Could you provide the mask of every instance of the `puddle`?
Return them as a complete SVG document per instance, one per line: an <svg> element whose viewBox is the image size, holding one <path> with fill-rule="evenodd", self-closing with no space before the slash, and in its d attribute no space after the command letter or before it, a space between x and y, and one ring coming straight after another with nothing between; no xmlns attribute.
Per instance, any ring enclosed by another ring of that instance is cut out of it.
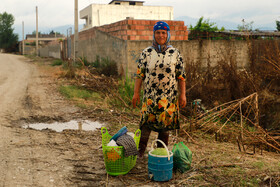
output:
<svg viewBox="0 0 280 187"><path fill-rule="evenodd" d="M80 121L75 120L71 120L71 121L63 123L59 122L49 123L41 123L27 124L22 127L25 128L30 128L38 130L49 129L53 130L57 132L61 132L66 129L78 130L93 131L97 129L95 128L100 128L104 125L99 122L94 122L86 120Z"/></svg>

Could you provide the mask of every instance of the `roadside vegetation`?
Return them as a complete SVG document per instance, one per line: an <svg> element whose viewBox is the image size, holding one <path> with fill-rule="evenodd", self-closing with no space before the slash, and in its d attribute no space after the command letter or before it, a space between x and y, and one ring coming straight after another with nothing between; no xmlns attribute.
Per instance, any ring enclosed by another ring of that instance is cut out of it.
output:
<svg viewBox="0 0 280 187"><path fill-rule="evenodd" d="M0 49L4 49L6 53L7 52L15 52L17 49L18 35L14 33L14 29L12 27L14 23L15 19L13 15L6 12L2 12L4 13L0 13Z"/></svg>

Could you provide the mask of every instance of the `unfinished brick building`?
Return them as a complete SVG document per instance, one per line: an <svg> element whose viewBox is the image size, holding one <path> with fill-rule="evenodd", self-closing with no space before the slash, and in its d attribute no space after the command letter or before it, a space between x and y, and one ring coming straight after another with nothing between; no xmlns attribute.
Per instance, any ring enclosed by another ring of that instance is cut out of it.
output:
<svg viewBox="0 0 280 187"><path fill-rule="evenodd" d="M99 27L95 27L91 28L92 29L85 30L79 33L79 40L85 40L93 37L94 30L98 29L111 35L119 38L125 40L152 40L153 38L153 27L155 23L160 20L141 20L128 19L120 21L111 24L105 25ZM184 21L175 21L167 20L169 21L164 21L170 26L171 40L171 41L178 40L188 40L188 35L187 26L184 25Z"/></svg>

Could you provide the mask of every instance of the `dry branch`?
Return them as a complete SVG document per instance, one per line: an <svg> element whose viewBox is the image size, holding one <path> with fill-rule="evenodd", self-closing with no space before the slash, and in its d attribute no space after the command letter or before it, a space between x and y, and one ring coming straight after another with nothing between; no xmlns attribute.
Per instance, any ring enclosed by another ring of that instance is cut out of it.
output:
<svg viewBox="0 0 280 187"><path fill-rule="evenodd" d="M280 152L280 143L276 141L273 137L262 128L259 124L258 103L258 94L254 93L244 98L225 103L210 110L204 114L200 115L195 123L197 127L203 130L203 133L209 132L212 128L216 134L221 133L223 128L227 127L228 133L232 133L236 131L235 137L239 137L241 132L241 138L237 141L239 146L239 150L241 151L240 142L245 150L243 142L243 138L250 140L251 144L255 145L258 144L264 144ZM251 132L246 128L251 127L255 127L256 131ZM239 116L240 125L235 125L237 117ZM219 117L227 120L222 123L219 122ZM236 116L233 122L232 120L232 116ZM224 107L221 111L216 109ZM242 112L242 110L243 109L246 111ZM186 131L184 132L188 135Z"/></svg>

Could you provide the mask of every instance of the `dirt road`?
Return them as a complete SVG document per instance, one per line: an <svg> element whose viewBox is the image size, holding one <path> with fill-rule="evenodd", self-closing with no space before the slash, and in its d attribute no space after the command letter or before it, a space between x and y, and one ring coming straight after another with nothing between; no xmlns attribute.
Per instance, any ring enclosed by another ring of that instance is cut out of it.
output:
<svg viewBox="0 0 280 187"><path fill-rule="evenodd" d="M57 89L56 80L43 71L40 66L36 66L28 59L21 56L0 53L0 186L91 186L102 185L102 180L106 173L103 165L101 147L96 142L100 142L99 132L91 132L70 130L59 133L49 130L39 131L31 129L25 129L21 127L24 123L39 122L66 121L70 119L82 117L79 110L71 105L58 94Z"/></svg>

